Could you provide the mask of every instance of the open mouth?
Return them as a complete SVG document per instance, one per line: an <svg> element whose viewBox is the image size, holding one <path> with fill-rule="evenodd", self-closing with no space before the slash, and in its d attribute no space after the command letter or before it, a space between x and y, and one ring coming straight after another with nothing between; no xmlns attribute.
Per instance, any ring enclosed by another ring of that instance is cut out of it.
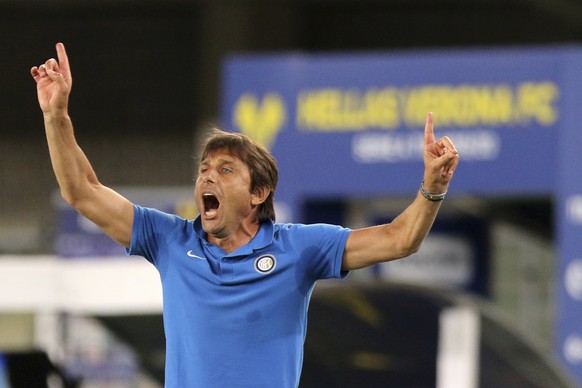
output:
<svg viewBox="0 0 582 388"><path fill-rule="evenodd" d="M216 196L210 193L206 193L202 195L202 196L204 207L204 215L207 217L211 217L215 216L220 205L220 203Z"/></svg>

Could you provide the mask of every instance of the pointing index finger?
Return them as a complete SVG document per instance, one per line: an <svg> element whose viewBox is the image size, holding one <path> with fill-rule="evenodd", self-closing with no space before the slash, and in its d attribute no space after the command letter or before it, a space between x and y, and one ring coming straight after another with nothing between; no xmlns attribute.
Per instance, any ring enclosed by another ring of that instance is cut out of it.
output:
<svg viewBox="0 0 582 388"><path fill-rule="evenodd" d="M64 44L59 42L56 45L57 54L58 58L60 72L61 72L67 81L71 79L71 75L69 63L67 54L65 49Z"/></svg>
<svg viewBox="0 0 582 388"><path fill-rule="evenodd" d="M426 118L425 128L424 135L424 140L425 146L431 144L435 143L435 140L433 124L433 114L432 112L428 112Z"/></svg>

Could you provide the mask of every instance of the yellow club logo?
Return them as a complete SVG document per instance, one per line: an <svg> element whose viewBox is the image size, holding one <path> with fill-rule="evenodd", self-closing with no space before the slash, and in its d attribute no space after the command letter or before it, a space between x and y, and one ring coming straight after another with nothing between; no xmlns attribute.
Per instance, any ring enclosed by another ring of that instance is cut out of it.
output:
<svg viewBox="0 0 582 388"><path fill-rule="evenodd" d="M268 148L271 147L278 133L285 122L287 114L283 100L279 94L273 93L269 93L264 95L261 102L254 94L244 94L240 96L235 106L233 114L233 122L240 128L241 132Z"/></svg>

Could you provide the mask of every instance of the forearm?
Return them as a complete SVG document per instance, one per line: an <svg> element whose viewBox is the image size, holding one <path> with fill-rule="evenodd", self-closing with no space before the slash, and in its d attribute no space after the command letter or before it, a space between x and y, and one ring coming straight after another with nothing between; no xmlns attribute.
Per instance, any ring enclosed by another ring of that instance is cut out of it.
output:
<svg viewBox="0 0 582 388"><path fill-rule="evenodd" d="M428 169L425 169L424 177L416 196L415 199L409 207L388 226L395 229L402 253L402 257L407 256L419 250L422 243L428 234L436 218L439 209L448 189L449 183L449 179L435 179L435 177L443 178L442 176L436 175Z"/></svg>
<svg viewBox="0 0 582 388"><path fill-rule="evenodd" d="M72 78L66 52L61 42L56 45L59 62L52 58L41 65L31 67L31 74L37 85L37 92L40 106L44 116L44 123L51 161L63 198L80 213L103 229L103 231L116 241L128 248L130 242L133 220L133 204L113 190L100 184L89 161L76 141L73 126L67 110L69 95L72 84Z"/></svg>
<svg viewBox="0 0 582 388"><path fill-rule="evenodd" d="M441 205L442 201L431 201L424 197L419 190L413 202L395 219L387 227L392 228L392 233L396 234L396 239L398 242L398 256L405 257L419 250L422 243L428 234L435 220Z"/></svg>
<svg viewBox="0 0 582 388"><path fill-rule="evenodd" d="M352 231L345 248L342 269L347 270L357 269L379 263L407 257L419 250L422 243L428 234L434 222L442 201L429 201L418 192L412 203L397 217L390 223Z"/></svg>
<svg viewBox="0 0 582 388"><path fill-rule="evenodd" d="M73 126L70 118L66 112L57 114L45 114L44 119L46 134L52 166L63 197L67 202L74 206L78 202L83 199L91 196L92 188L99 183L91 165L84 153L77 143L74 134Z"/></svg>

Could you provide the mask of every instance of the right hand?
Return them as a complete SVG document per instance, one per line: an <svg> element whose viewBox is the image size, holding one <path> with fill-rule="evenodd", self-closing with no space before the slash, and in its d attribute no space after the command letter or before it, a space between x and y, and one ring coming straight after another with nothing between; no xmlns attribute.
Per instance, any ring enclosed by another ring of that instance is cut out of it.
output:
<svg viewBox="0 0 582 388"><path fill-rule="evenodd" d="M69 96L72 86L72 78L67 55L63 43L56 43L56 49L58 58L58 62L54 58L48 59L43 65L31 67L31 74L37 85L37 90L38 98L41 109L45 115L50 114L66 113L68 108L68 102Z"/></svg>

